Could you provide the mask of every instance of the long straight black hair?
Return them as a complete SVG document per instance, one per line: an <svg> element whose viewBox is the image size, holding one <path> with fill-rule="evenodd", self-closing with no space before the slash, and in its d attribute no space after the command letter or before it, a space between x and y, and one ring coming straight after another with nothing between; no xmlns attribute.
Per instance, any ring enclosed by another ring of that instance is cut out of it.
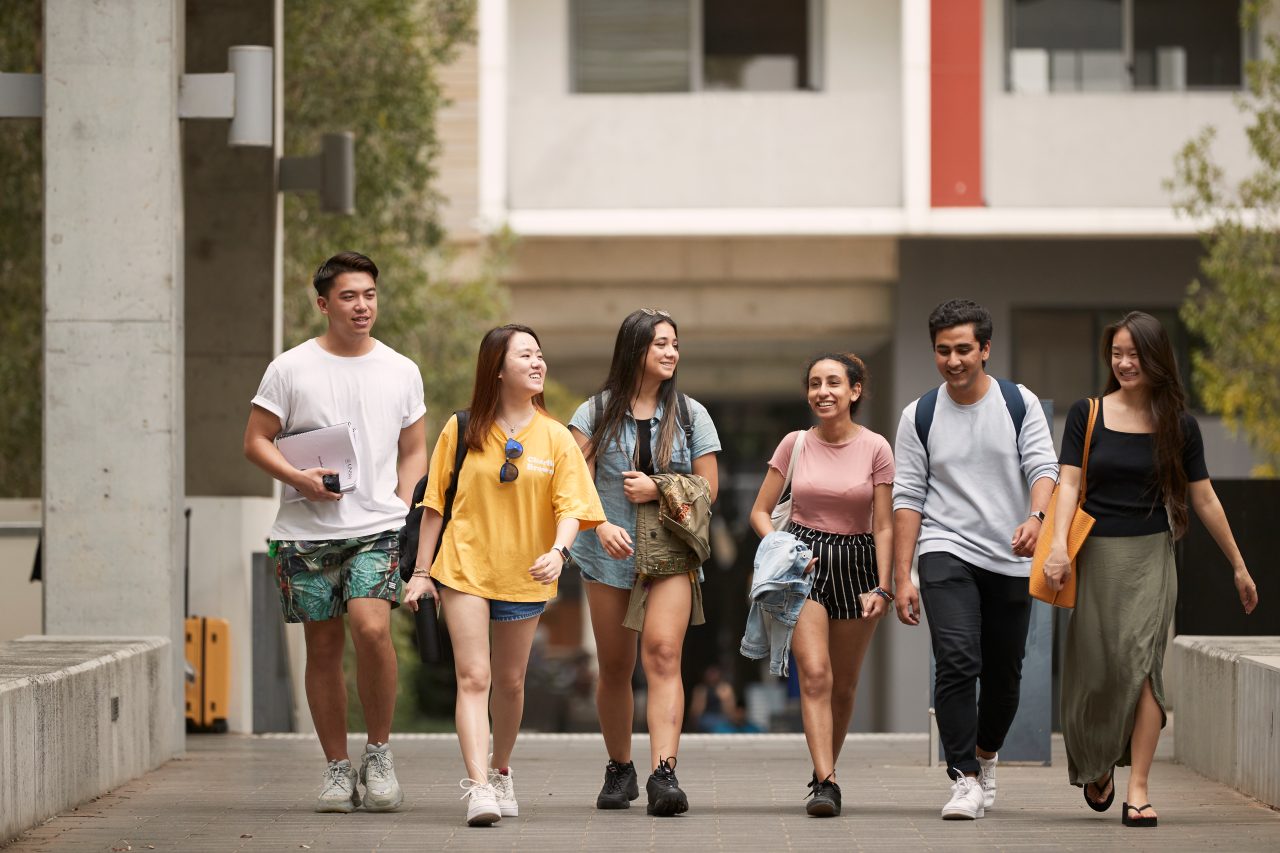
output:
<svg viewBox="0 0 1280 853"><path fill-rule="evenodd" d="M1121 387L1111 366L1111 351L1114 338L1121 328L1128 330L1137 351L1141 373L1150 385L1150 413L1155 424L1153 439L1155 468L1155 486L1171 512L1173 537L1178 540L1186 531L1189 519L1187 502L1188 480L1183 464L1183 443L1182 418L1186 411L1185 394L1170 339L1162 324L1154 316L1134 310L1103 330L1101 354L1109 372L1103 395L1117 391Z"/></svg>
<svg viewBox="0 0 1280 853"><path fill-rule="evenodd" d="M674 335L678 337L678 328L675 320L667 313L653 309L638 309L623 320L617 335L609 372L599 393L604 395L605 403L601 421L595 424L587 458L594 459L598 449L618 440L624 421L629 415L632 396L636 394L642 381L649 348L656 335L656 327L663 323L670 324ZM672 377L663 381L659 387L658 398L663 410L652 455L655 470L662 472L669 470L678 416L676 377L674 371Z"/></svg>

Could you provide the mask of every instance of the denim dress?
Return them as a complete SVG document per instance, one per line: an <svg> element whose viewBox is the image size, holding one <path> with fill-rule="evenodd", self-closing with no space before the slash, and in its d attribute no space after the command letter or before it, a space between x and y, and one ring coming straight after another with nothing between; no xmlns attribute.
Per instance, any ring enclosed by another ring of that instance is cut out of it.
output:
<svg viewBox="0 0 1280 853"><path fill-rule="evenodd" d="M635 457L637 433L636 421L629 417L623 420L618 439L596 450L595 458L595 482L608 522L623 528L635 541L636 507L624 496L622 472L636 469ZM618 559L610 557L599 542L596 529L579 534L572 548L573 559L579 564L585 580L627 590L633 588L635 577L635 556ZM674 431L670 469L674 473L692 473L692 460L721 450L718 434L705 406L688 397L688 408L693 427L692 449L687 445L685 433L678 422ZM594 434L594 406L590 398L579 406L568 425L589 438ZM650 422L650 433L655 443L664 407L660 402ZM699 582L704 579L699 568Z"/></svg>

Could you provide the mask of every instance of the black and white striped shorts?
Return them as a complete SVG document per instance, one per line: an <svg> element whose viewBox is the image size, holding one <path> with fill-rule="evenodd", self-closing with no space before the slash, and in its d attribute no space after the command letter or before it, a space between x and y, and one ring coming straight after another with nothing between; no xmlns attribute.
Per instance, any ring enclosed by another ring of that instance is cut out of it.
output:
<svg viewBox="0 0 1280 853"><path fill-rule="evenodd" d="M808 598L822 605L831 619L855 619L863 616L859 595L869 592L878 586L878 574L874 539L870 533L845 535L818 531L792 522L787 530L809 546L818 562L814 569L814 582Z"/></svg>

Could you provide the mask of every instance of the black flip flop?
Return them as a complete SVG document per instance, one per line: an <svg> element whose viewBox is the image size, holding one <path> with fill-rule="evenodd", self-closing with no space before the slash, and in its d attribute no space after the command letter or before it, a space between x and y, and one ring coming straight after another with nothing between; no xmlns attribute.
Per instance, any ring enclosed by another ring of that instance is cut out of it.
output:
<svg viewBox="0 0 1280 853"><path fill-rule="evenodd" d="M1114 778L1114 767L1107 777L1107 783L1106 788L1110 788L1110 792L1104 801L1097 801L1090 797L1089 792L1089 785L1093 786L1096 792L1100 792L1104 790L1104 786L1099 786L1097 781L1086 784L1083 788L1084 799L1089 807L1096 812L1105 812L1110 808L1114 800L1115 791Z"/></svg>
<svg viewBox="0 0 1280 853"><path fill-rule="evenodd" d="M1141 806L1131 805L1126 802L1124 805L1124 811L1122 815L1122 825L1129 827L1157 827L1158 817L1153 816L1149 817L1142 816L1141 812L1153 806L1149 803ZM1131 818L1129 814L1130 810L1137 812L1137 816Z"/></svg>

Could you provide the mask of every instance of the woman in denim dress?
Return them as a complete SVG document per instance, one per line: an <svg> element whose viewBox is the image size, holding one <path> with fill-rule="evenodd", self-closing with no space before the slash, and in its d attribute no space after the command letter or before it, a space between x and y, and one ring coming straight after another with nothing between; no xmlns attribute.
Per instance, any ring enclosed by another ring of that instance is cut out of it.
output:
<svg viewBox="0 0 1280 853"><path fill-rule="evenodd" d="M718 435L705 407L690 398L681 401L675 382L679 354L676 323L667 312L643 308L628 315L619 328L609 374L599 394L583 402L568 425L588 460L608 521L579 538L572 551L585 580L598 658L597 709L609 759L597 808L624 809L639 795L637 774L630 755L634 706L631 681L637 654L637 635L623 625L635 579L634 545L636 505L658 500L652 473L693 473L709 481L713 503L718 489L716 453L720 450ZM684 710L684 690L681 678L681 652L693 605L692 583L685 575L652 579L639 643L641 660L648 684L647 717L651 751L647 789L649 814L665 816L686 812L689 805L674 773ZM687 412L690 423L682 423L682 412Z"/></svg>
<svg viewBox="0 0 1280 853"><path fill-rule="evenodd" d="M879 618L888 610L892 557L892 485L895 473L892 451L886 439L853 421L867 381L866 365L852 354L830 353L813 358L806 372L807 401L818 423L806 435L791 476L792 514L787 530L813 549L815 578L791 639L800 682L802 719L814 769L806 811L821 818L840 814L841 795L834 771L851 721L860 668ZM771 514L781 495L798 432L784 437L771 459L751 514L751 527L762 537L773 531Z"/></svg>

